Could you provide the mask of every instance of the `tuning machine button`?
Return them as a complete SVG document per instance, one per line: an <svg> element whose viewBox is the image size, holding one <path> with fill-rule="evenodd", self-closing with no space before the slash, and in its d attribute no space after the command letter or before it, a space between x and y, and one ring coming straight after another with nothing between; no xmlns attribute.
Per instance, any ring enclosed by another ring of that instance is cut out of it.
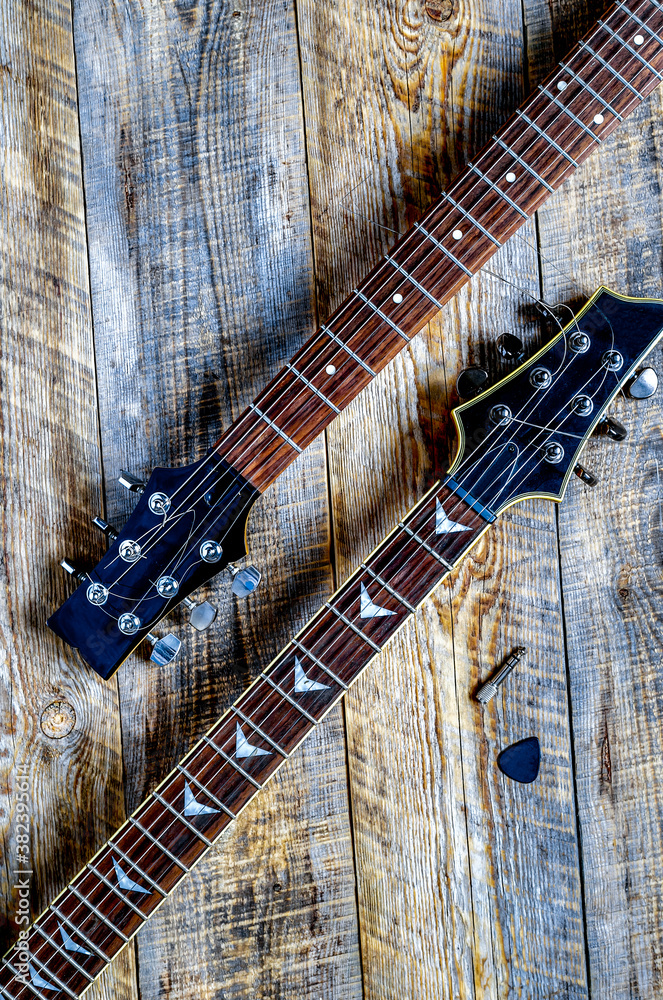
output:
<svg viewBox="0 0 663 1000"><path fill-rule="evenodd" d="M651 397L657 391L658 381L657 374L653 368L649 367L645 367L638 372L635 377L628 381L625 388L626 393L632 398L639 399L643 399Z"/></svg>
<svg viewBox="0 0 663 1000"><path fill-rule="evenodd" d="M485 387L489 377L487 371L479 366L472 366L462 370L458 377L456 384L456 388L459 396L463 399L468 399L472 398L482 391Z"/></svg>
<svg viewBox="0 0 663 1000"><path fill-rule="evenodd" d="M198 603L186 596L182 602L189 611L189 624L198 631L204 631L208 629L217 617L218 611L213 605L206 601Z"/></svg>
<svg viewBox="0 0 663 1000"><path fill-rule="evenodd" d="M628 433L627 429L619 422L610 417L606 417L597 425L597 431L601 434L606 436L616 441L622 441L627 437Z"/></svg>
<svg viewBox="0 0 663 1000"><path fill-rule="evenodd" d="M130 492L138 494L144 493L146 486L144 482L130 473L122 469L117 481Z"/></svg>
<svg viewBox="0 0 663 1000"><path fill-rule="evenodd" d="M254 565L249 565L242 569L239 569L231 564L228 565L233 575L232 592L235 596L242 597L247 597L256 589L260 582L261 578L261 574Z"/></svg>
<svg viewBox="0 0 663 1000"><path fill-rule="evenodd" d="M94 526L98 528L105 535L109 542L113 542L118 536L117 530L100 517L95 517L92 522Z"/></svg>
<svg viewBox="0 0 663 1000"><path fill-rule="evenodd" d="M497 341L497 348L498 352L503 359L515 363L519 363L525 358L525 350L522 340L516 335L509 333L505 333L500 336Z"/></svg>
<svg viewBox="0 0 663 1000"><path fill-rule="evenodd" d="M181 642L174 633L168 633L160 638L149 632L146 637L153 647L150 660L160 666L164 666L171 662L179 653L181 646Z"/></svg>
<svg viewBox="0 0 663 1000"><path fill-rule="evenodd" d="M573 471L585 484L593 487L598 484L598 479L578 462Z"/></svg>
<svg viewBox="0 0 663 1000"><path fill-rule="evenodd" d="M67 574L71 576L79 583L85 583L88 579L87 575L68 559L65 558L60 561L60 566Z"/></svg>

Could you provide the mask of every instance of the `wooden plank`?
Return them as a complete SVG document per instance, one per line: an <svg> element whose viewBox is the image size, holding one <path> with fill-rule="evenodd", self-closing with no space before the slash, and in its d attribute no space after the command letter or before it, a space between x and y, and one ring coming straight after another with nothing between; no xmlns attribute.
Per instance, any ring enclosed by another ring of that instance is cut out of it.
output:
<svg viewBox="0 0 663 1000"><path fill-rule="evenodd" d="M629 439L620 444L598 437L586 448L586 463L601 480L595 491L573 483L559 514L562 576L568 649L578 807L581 837L590 977L594 996L621 1000L635 996L652 997L661 992L660 954L663 947L660 870L663 851L661 788L660 571L661 492L659 486L661 402L660 394L647 401L616 400L611 413L629 428ZM604 282L623 294L660 296L663 279L661 264L661 98L658 90L540 214L544 287L547 298L572 299ZM555 9L551 27L556 31L561 21L574 33L580 27L578 20ZM530 35L533 48L548 44L546 31ZM649 362L660 371L662 354L658 347Z"/></svg>
<svg viewBox="0 0 663 1000"><path fill-rule="evenodd" d="M122 466L144 475L156 464L176 465L200 457L313 329L312 263L294 9L272 1L254 8L229 3L126 5L119 11L95 0L78 0L75 20L90 248L92 294L108 518L121 523L131 503L114 479ZM138 938L141 998L157 997L170 986L179 997L319 994L355 997L360 990L356 916L343 737L337 712L317 739L330 745L324 774L319 761L319 743L305 749L233 829L221 851L202 864L194 880L165 905ZM249 528L250 556L265 574L257 595L243 604L231 596L228 573L213 586L210 597L220 608L216 624L203 636L177 622L185 647L180 659L162 670L135 656L120 670L122 726L127 755L127 802L132 808L331 591L325 455L322 440L308 450L259 504Z"/></svg>
<svg viewBox="0 0 663 1000"><path fill-rule="evenodd" d="M54 602L63 600L69 585L57 563L66 554L84 560L99 555L98 539L93 540L87 514L100 495L100 464L72 28L69 7L49 0L39 7L21 2L0 6L0 242L2 290L0 352L3 389L0 399L0 459L3 499L0 515L3 538L1 628L2 770L1 774L3 946L16 939L19 898L17 868L27 869L32 913L38 914L123 819L122 764L116 684L104 685L83 669L79 658L44 627ZM128 949L107 978L103 989L91 990L90 997L124 996L135 973L133 950ZM27 857L16 854L28 825Z"/></svg>
<svg viewBox="0 0 663 1000"><path fill-rule="evenodd" d="M494 529L452 583L427 604L346 699L365 993L371 997L476 997L565 995L586 996L581 898L576 841L554 511L528 504ZM302 5L300 19L317 269L322 315L390 242L380 225L399 230L512 110L522 93L520 4L482 4L449 23L432 22L417 8ZM442 469L448 450L448 405L455 403L454 380L462 365L477 361L500 373L494 342L497 333L522 328L528 345L541 337L531 309L538 287L535 256L528 244L515 240L489 269L518 284L519 292L484 274L328 430L337 564L341 580ZM545 766L536 787L512 787L495 769L495 755L502 746L533 731L541 736ZM530 664L483 716L470 694L512 646L527 644ZM535 243L534 227L526 229L523 239Z"/></svg>

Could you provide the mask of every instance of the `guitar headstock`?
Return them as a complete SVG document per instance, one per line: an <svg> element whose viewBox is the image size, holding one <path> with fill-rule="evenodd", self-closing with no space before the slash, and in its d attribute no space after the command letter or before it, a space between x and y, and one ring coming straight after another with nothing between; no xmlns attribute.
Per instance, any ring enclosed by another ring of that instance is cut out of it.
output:
<svg viewBox="0 0 663 1000"><path fill-rule="evenodd" d="M663 334L663 300L627 298L601 287L567 326L530 359L496 385L453 411L459 435L458 451L449 472L456 484L495 516L516 502L533 496L561 501L583 448L612 401Z"/></svg>
<svg viewBox="0 0 663 1000"><path fill-rule="evenodd" d="M142 491L137 505L123 528L116 533L106 554L91 572L76 574L81 582L77 589L47 622L51 629L79 651L88 664L103 677L108 678L166 614L217 573L245 555L245 529L250 509L260 493L213 451L199 462L179 469L156 468Z"/></svg>

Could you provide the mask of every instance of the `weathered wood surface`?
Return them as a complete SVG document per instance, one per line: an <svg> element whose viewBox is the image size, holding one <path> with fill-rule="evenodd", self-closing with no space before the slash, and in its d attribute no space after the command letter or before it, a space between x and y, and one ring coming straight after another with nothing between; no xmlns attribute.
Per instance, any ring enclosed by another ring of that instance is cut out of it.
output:
<svg viewBox="0 0 663 1000"><path fill-rule="evenodd" d="M104 2L75 4L75 33L79 80L94 329L98 361L101 432L109 521L121 520L131 503L115 479L124 466L142 475L154 466L198 459L306 337L313 325L312 256L294 9L278 1L240 10L228 3L133 5L114 15ZM246 995L249 982L256 995L307 995L312 977L322 993L353 998L360 989L354 882L341 719L338 710L326 725L331 750L328 757L311 745L235 828L221 852L203 864L197 877L211 888L161 909L138 942L140 996ZM182 624L185 655L164 670L135 657L119 675L129 811L313 612L331 589L325 455L322 438L285 474L252 514L248 548L266 577L255 598L241 603L231 596L228 573L218 581L212 598L221 610L213 629L202 636ZM181 906L187 905L190 934L168 933L181 920ZM255 939L263 924L264 946Z"/></svg>
<svg viewBox="0 0 663 1000"><path fill-rule="evenodd" d="M105 841L124 817L118 690L81 671L77 658L43 627L52 600L64 597L67 588L57 561L72 550L86 558L100 554L85 512L100 503L101 483L94 367L74 59L69 9L56 2L44 2L38 11L30 4L0 4L0 375L0 466L2 478L2 598L0 612L2 686L1 782L3 946L16 937L19 899L15 868L32 869L28 878L32 910L38 914L89 856L92 845ZM110 999L130 992L137 972L131 948L118 961L97 993ZM27 775L28 857L19 865L21 790ZM56 701L68 706L44 719L44 711Z"/></svg>
<svg viewBox="0 0 663 1000"><path fill-rule="evenodd" d="M8 723L3 738L3 850L11 856L16 762L29 761L34 798L34 912L51 896L313 610L445 467L457 371L477 361L499 375L495 336L516 327L530 347L547 333L531 297L576 300L603 281L632 294L661 294L660 98L657 94L539 215L369 389L281 478L253 514L249 547L266 580L249 604L235 604L225 580L210 588L220 617L204 638L188 630L181 660L162 670L133 657L110 685L95 681L39 625L65 588L54 568L65 551L92 562L100 545L86 519L103 504L109 520L122 520L130 506L114 479L122 466L139 473L199 457L362 274L439 191L603 7L496 0L319 4L130 3L122 7L75 0L73 33L68 8L13 4L0 8L3 102L2 162L4 579L3 638ZM432 600L242 818L221 845L137 937L138 970L129 951L89 994L128 997L617 997L657 997L661 987L660 654L660 403L617 405L632 430L628 443L592 443L591 466L604 475L593 493L573 482L561 513L532 502L512 510ZM498 749L533 732L542 739L542 770L536 785L516 787L496 771ZM470 698L477 685L517 643L528 646L527 660L487 711ZM56 699L73 704L78 720L72 733L56 743L38 729L41 710ZM73 54L75 42L85 187L90 308ZM6 938L12 939L15 902L5 862Z"/></svg>

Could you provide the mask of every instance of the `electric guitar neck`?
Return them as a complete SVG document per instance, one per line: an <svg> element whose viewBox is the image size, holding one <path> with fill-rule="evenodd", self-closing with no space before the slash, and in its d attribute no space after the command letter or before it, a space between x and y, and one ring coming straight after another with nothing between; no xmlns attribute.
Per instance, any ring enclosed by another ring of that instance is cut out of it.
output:
<svg viewBox="0 0 663 1000"><path fill-rule="evenodd" d="M171 655L165 640L157 647L153 629L164 616L210 578L245 555L245 527L253 502L456 292L663 80L663 5L657 0L617 0L422 217L280 372L199 463L178 470L156 469L147 484L126 483L143 493L134 512L122 530L107 529L112 546L91 572L70 569L81 585L48 622L102 677L108 677L145 638L153 642L157 659ZM256 586L257 574L244 570L233 586L239 594Z"/></svg>
<svg viewBox="0 0 663 1000"><path fill-rule="evenodd" d="M443 580L502 512L523 499L535 496L561 502L584 446L616 394L663 335L663 301L627 299L601 288L572 322L512 375L453 412L460 441L450 473L437 483L182 760L27 931L0 964L0 992L6 1000L79 998L339 699L436 586Z"/></svg>

